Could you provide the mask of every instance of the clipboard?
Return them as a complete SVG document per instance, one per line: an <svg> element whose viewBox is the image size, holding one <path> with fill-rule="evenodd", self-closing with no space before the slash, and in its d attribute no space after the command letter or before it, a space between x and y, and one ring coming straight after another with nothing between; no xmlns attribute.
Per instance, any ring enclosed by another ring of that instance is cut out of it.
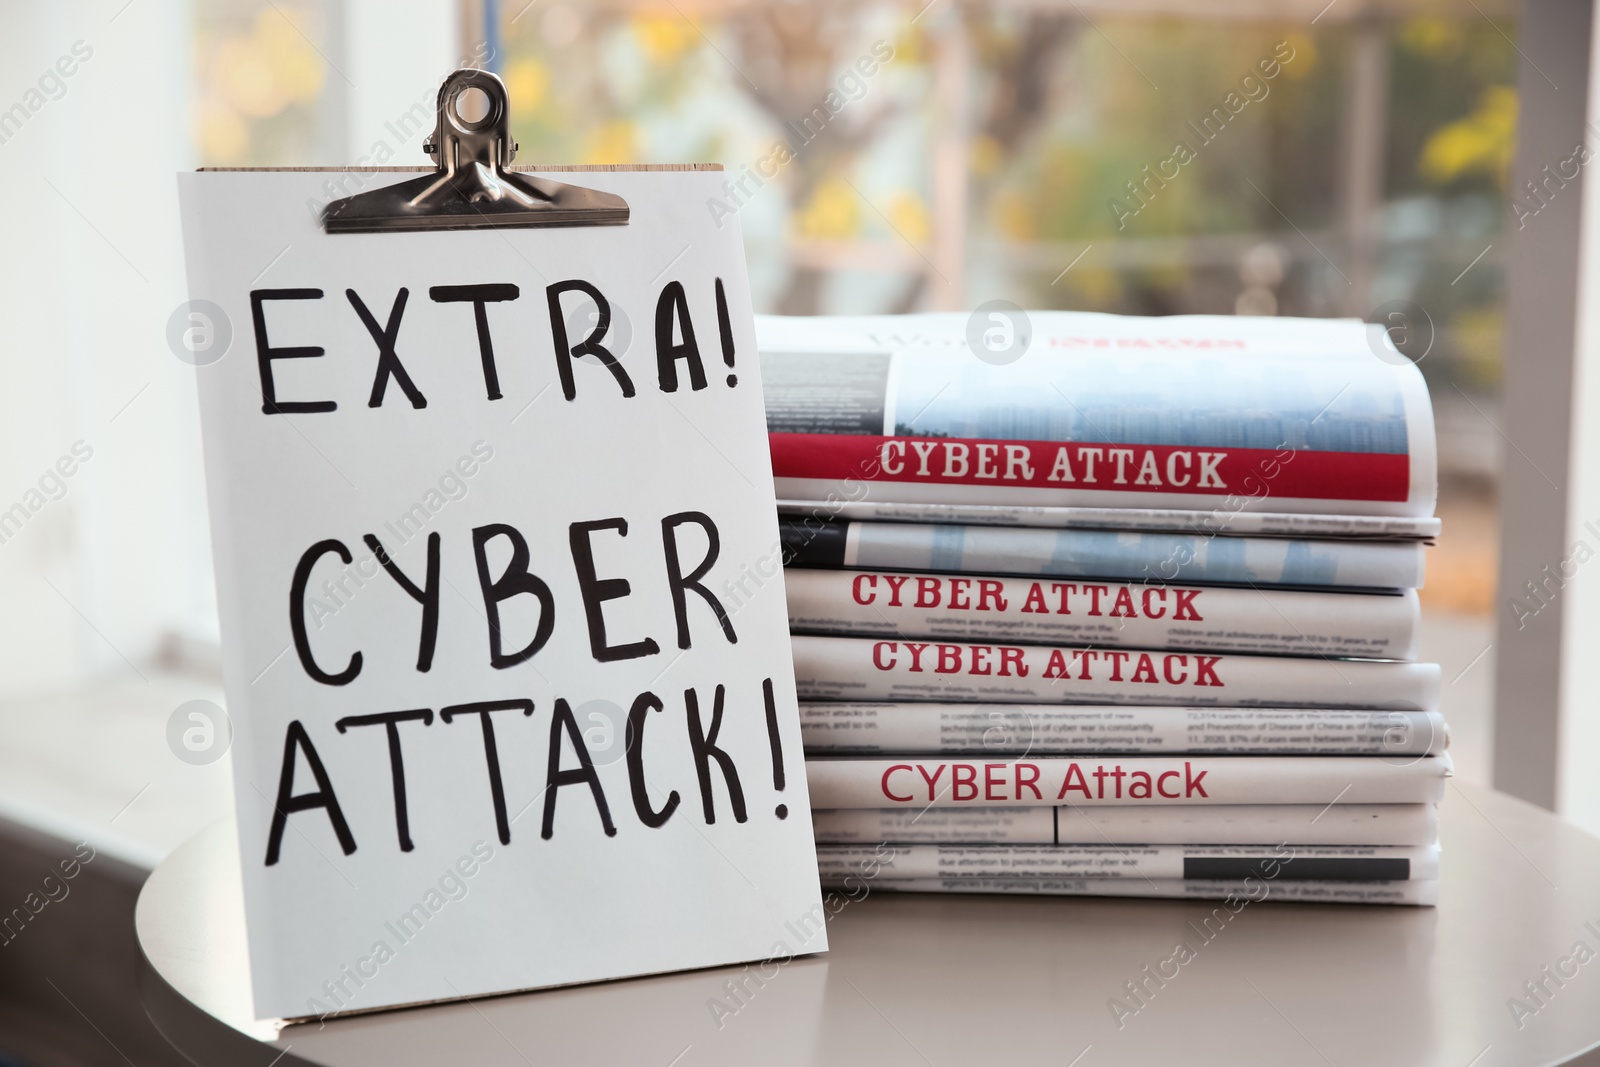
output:
<svg viewBox="0 0 1600 1067"><path fill-rule="evenodd" d="M630 209L622 196L509 171L518 146L510 136L508 99L503 82L491 72L468 68L453 72L440 87L436 105L436 127L423 149L437 159L436 173L334 201L325 210L322 223L329 234L477 228L627 224ZM473 101L479 101L479 113L470 110Z"/></svg>
<svg viewBox="0 0 1600 1067"><path fill-rule="evenodd" d="M321 168L205 171L179 176L191 294L223 323L220 359L197 366L255 1007L260 1018L325 1018L378 1008L797 955L827 947L805 782L754 328L739 232L705 206L720 188L720 166L513 168L505 88L492 73L462 69L440 87L431 171L392 166L347 172L411 176L329 201Z"/></svg>

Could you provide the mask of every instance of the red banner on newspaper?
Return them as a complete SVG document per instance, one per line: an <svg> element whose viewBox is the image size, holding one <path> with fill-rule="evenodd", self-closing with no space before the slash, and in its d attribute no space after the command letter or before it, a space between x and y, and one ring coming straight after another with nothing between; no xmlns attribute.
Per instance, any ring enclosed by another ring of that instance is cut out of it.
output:
<svg viewBox="0 0 1600 1067"><path fill-rule="evenodd" d="M1407 454L1067 442L899 437L833 434L771 433L770 438L775 477L834 481L857 480L946 485L990 486L1365 501L1406 501L1410 491L1410 460Z"/></svg>

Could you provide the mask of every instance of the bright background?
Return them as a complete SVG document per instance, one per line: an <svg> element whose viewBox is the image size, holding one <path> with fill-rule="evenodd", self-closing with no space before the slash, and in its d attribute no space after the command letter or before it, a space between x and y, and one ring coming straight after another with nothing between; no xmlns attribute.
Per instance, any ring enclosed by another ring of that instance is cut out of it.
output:
<svg viewBox="0 0 1600 1067"><path fill-rule="evenodd" d="M0 734L0 807L39 805L102 828L113 821L146 860L222 810L227 763L192 768L169 755L164 732L170 711L189 698L221 700L193 377L166 342L168 319L185 298L173 172L199 165L420 163L435 89L447 70L477 56L507 80L521 162L722 162L736 183L841 85L841 77L880 42L894 57L840 95L844 106L769 180L729 192L744 231L758 310L797 314L965 309L998 297L1026 306L1122 312L1376 316L1401 301L1434 396L1441 432L1443 540L1429 555L1427 655L1442 661L1461 777L1488 782L1497 488L1503 440L1496 428L1503 351L1503 244L1528 193L1506 189L1517 119L1515 7L1486 0L1430 15L1413 3L1080 2L607 2L443 0L111 0L0 9L0 196L8 241L0 289L0 510L26 498L47 468L81 440L94 454L0 549ZM1209 144L1190 131L1274 51L1291 57ZM1182 139L1199 151L1141 205L1129 192Z"/></svg>

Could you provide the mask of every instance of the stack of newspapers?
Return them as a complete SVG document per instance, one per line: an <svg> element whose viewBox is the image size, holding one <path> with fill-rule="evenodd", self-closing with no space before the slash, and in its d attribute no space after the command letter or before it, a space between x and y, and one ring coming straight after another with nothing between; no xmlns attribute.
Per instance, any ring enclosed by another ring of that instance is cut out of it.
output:
<svg viewBox="0 0 1600 1067"><path fill-rule="evenodd" d="M1000 321L1008 343L991 349L967 315L757 320L808 778L822 879L829 888L1428 904L1436 902L1439 859L1435 811L1450 771L1437 665L1416 662L1424 545L1437 534L1435 432L1424 379L1377 328L1353 321L1190 317L1147 319L1047 311Z"/></svg>

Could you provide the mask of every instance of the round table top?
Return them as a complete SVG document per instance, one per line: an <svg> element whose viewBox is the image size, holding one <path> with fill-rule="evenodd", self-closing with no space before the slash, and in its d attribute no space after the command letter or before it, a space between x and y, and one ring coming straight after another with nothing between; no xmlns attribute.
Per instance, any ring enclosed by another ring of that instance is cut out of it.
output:
<svg viewBox="0 0 1600 1067"><path fill-rule="evenodd" d="M1444 861L1438 908L1251 903L1206 941L1196 933L1217 902L874 893L839 910L830 923L831 952L760 968L730 967L397 1010L284 1027L252 1020L239 875L232 824L216 826L186 843L150 876L137 905L141 996L155 1024L196 1064L353 1067L464 1062L484 1067L593 1063L688 1067L706 1064L931 1066L993 1062L1100 1067L1107 1064L1228 1064L1486 1067L1588 1062L1600 1035L1600 841L1528 804L1484 788L1452 784L1440 814ZM1193 953L1162 986L1145 978L1187 940ZM1141 1001L1131 997L1127 984L1142 982Z"/></svg>

